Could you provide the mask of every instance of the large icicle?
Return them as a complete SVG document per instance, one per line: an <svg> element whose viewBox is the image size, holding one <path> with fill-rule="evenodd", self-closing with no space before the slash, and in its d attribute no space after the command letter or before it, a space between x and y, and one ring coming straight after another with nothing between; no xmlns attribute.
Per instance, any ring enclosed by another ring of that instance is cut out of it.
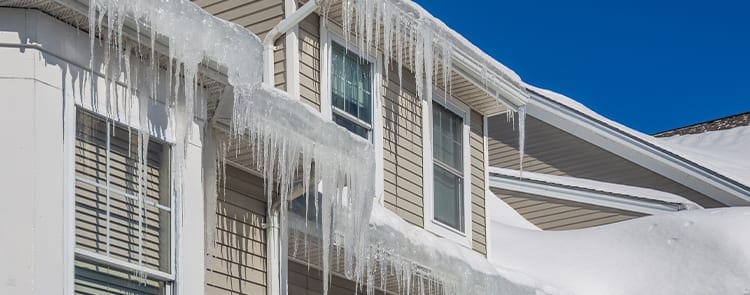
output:
<svg viewBox="0 0 750 295"><path fill-rule="evenodd" d="M150 99L157 99L157 87L164 87L170 98L171 114L169 121L175 137L173 174L177 213L185 205L180 202L183 184L182 178L188 142L196 113L206 103L196 96L198 65L207 59L226 68L229 83L234 91L233 117L230 134L236 142L249 142L258 157L257 164L266 181L269 205L275 201L281 203L281 209L286 211L286 204L298 174L313 177L312 184L323 183L324 191L320 204L327 234L324 247L326 257L334 234L341 237L353 278L366 277L364 264L354 264L354 257L363 257L367 242L366 233L374 195L374 152L370 143L352 134L278 90L261 86L262 48L260 40L243 27L215 18L187 0L91 0L90 21L91 44L94 44L96 30L106 14L108 34L107 44L113 44L118 55L122 53L123 39L122 25L126 17L138 24L138 31L150 29L151 65L151 97L140 98L141 110L146 110ZM157 37L167 39L169 48L166 83L159 83L159 63L153 51ZM148 113L141 112L140 140L148 142ZM108 72L116 60L107 58L104 65ZM360 32L370 34L371 27L360 27ZM287 223L282 220L282 237ZM108 75L107 84L114 84ZM92 67L94 62L92 45ZM307 179L305 186L311 185ZM318 204L316 195L316 213Z"/></svg>

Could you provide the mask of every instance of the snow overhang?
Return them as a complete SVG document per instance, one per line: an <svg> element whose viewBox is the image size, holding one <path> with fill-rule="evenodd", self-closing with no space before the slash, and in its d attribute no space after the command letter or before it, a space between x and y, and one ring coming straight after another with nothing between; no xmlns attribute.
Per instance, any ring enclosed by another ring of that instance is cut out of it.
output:
<svg viewBox="0 0 750 295"><path fill-rule="evenodd" d="M750 206L750 187L682 157L654 143L645 135L603 117L595 113L574 100L548 90L540 89L527 84L528 90L531 94L528 109L529 114L578 137L639 165L662 175L729 206Z"/></svg>

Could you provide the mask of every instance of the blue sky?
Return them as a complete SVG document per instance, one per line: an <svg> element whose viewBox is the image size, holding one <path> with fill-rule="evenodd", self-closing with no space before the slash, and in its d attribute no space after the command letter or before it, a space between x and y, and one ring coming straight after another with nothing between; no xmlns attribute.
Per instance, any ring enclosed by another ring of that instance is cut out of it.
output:
<svg viewBox="0 0 750 295"><path fill-rule="evenodd" d="M578 100L599 113L643 132L650 133L750 110L750 1L643 1L541 1L535 0L513 1L485 0L416 0L419 4L495 58L515 71L528 83L560 92Z"/></svg>

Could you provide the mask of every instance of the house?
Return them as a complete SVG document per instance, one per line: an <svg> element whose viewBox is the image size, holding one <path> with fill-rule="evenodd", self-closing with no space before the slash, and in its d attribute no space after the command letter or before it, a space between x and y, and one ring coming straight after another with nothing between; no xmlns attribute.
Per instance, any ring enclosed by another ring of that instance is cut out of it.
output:
<svg viewBox="0 0 750 295"><path fill-rule="evenodd" d="M237 0L159 1L63 0L0 0L0 89L4 89L0 114L6 142L0 149L6 204L0 207L0 275L3 294L321 294L382 293L537 294L539 285L531 278L508 275L490 263L490 203L497 201L495 194L512 206L519 205L512 199L533 198L591 208L611 215L591 214L586 226L651 214L701 207L745 205L750 197L747 186L673 154L619 125L614 125L554 95L525 84L515 73L490 57L413 2L398 0L349 1ZM550 162L580 153L545 154L541 133L553 134L613 163L613 178L585 177L602 174L602 166L572 171ZM573 223L566 221L549 226L526 215L538 227L560 229ZM557 186L553 197L524 189ZM524 172L515 171L523 154ZM636 171L621 178L622 171Z"/></svg>

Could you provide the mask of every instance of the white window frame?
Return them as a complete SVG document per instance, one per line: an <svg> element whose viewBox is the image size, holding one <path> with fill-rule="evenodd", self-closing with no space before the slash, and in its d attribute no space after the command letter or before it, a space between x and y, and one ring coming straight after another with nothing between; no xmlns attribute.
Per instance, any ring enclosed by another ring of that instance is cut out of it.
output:
<svg viewBox="0 0 750 295"><path fill-rule="evenodd" d="M425 219L425 229L439 236L446 238L471 249L472 245L471 199L470 140L470 107L464 103L453 97L443 98L442 91L433 88L432 95L435 99L424 98L422 102L423 130L423 144L424 204L423 215ZM434 218L434 163L432 146L433 132L433 102L437 103L461 117L463 121L462 147L463 159L463 179L462 188L464 232L460 231L442 223Z"/></svg>
<svg viewBox="0 0 750 295"><path fill-rule="evenodd" d="M336 111L336 114L363 124L370 125L370 136L367 140L373 144L375 153L376 182L376 201L382 206L384 202L384 175L383 152L383 139L382 106L383 95L382 91L383 75L383 66L381 60L372 55L378 53L374 50L369 54L363 51L353 43L354 38L350 38L348 43L344 37L342 29L332 22L321 19L320 30L320 107L323 117L333 120L334 109L332 105L331 72L331 55L332 41L337 43L371 64L371 75L372 79L371 100L372 107L371 116L371 123L369 124L358 119L343 111Z"/></svg>
<svg viewBox="0 0 750 295"><path fill-rule="evenodd" d="M107 122L107 135L111 132L111 124L138 129L133 124L115 119L101 112L70 102L66 102L65 122L67 139L65 141L65 146L67 161L70 167L66 167L66 182L69 187L66 192L71 196L66 198L65 210L69 213L66 219L66 248L70 248L73 257L67 258L69 263L66 267L70 269L70 275L65 279L70 280L66 291L72 292L75 284L75 263L78 259L122 271L134 271L145 274L147 278L165 282L165 294L169 295L174 294L177 283L176 267L177 229L176 225L177 219L176 202L173 190L169 188L170 200L170 209L158 204L150 204L150 206L163 210L167 209L170 214L170 263L169 267L170 273L141 266L137 264L113 258L107 255L81 249L76 246L75 217L75 197L76 183L81 182L107 190L106 187L75 175L75 151L78 116L78 110L89 113ZM169 142L149 131L149 140L154 140L170 148L169 166L174 165L171 155L171 150L174 149L174 144ZM113 192L128 198L138 198L125 192ZM170 188L173 184L173 175L169 175Z"/></svg>

